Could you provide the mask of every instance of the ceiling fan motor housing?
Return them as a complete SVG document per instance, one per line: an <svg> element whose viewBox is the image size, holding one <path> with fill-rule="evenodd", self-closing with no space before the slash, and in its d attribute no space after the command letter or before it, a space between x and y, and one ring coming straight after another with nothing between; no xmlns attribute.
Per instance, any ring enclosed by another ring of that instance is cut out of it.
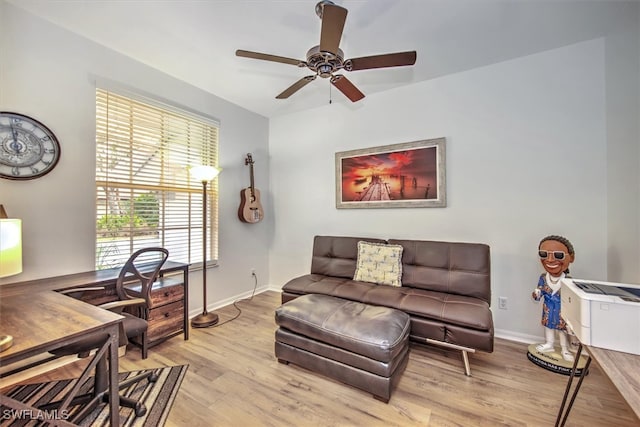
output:
<svg viewBox="0 0 640 427"><path fill-rule="evenodd" d="M307 65L309 69L316 72L321 77L325 78L330 77L333 72L343 68L344 55L342 50L339 48L336 54L324 51L320 51L319 46L315 46L307 52Z"/></svg>

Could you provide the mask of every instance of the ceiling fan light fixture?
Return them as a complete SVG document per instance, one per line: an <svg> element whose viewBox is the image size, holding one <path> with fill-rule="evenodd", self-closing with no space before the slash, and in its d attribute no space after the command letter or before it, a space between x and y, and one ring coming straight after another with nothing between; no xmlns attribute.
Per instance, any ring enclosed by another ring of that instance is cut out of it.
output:
<svg viewBox="0 0 640 427"><path fill-rule="evenodd" d="M333 66L325 63L320 65L317 70L319 76L325 78L330 77L333 71Z"/></svg>

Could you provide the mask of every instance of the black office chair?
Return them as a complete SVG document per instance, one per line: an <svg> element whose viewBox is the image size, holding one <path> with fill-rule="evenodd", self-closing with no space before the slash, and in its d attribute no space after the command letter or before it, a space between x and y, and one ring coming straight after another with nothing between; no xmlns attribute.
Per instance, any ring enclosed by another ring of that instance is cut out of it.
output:
<svg viewBox="0 0 640 427"><path fill-rule="evenodd" d="M142 359L147 358L146 336L148 325L146 319L148 303L152 286L169 254L168 249L157 247L141 249L133 253L121 269L116 284L116 292L119 300L98 305L100 307L115 312L124 316L120 326L120 344L125 346L130 338L141 337L142 349ZM108 370L106 356L97 361L93 390L89 393L73 398L71 406L82 404L86 405L71 421L79 421L91 412L99 403L108 401ZM81 357L87 357L91 351L101 347L107 338L106 334L97 333L78 342L50 351L57 356L77 355ZM144 379L154 383L158 377L151 372L147 372L133 377L119 383L119 390L124 389ZM133 408L136 416L143 416L146 412L146 408L141 402L124 396L120 396L120 405ZM81 298L84 293L99 290L104 291L103 287L91 287L72 288L61 292L73 297ZM141 286L143 298L133 296L128 292L127 287L132 285ZM47 410L55 409L63 402L59 401L40 406L40 409Z"/></svg>
<svg viewBox="0 0 640 427"><path fill-rule="evenodd" d="M119 300L99 306L117 312L125 317L123 325L128 338L139 337L140 345L143 359L147 358L148 352L146 339L148 310L150 303L152 286L157 279L161 268L167 259L169 254L167 249L159 247L139 249L132 254L121 270L116 283L116 290ZM120 303L127 301L138 301L130 305ZM133 307L138 315L132 315ZM144 299L144 304L139 300Z"/></svg>

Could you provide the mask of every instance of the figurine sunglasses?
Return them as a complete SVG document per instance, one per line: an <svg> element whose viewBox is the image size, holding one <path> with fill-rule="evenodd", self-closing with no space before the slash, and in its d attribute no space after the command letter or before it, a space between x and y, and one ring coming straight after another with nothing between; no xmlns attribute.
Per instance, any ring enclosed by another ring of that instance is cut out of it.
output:
<svg viewBox="0 0 640 427"><path fill-rule="evenodd" d="M563 260L567 254L565 252L561 251L553 251L539 250L538 253L540 259L547 259L550 253L551 254L552 254L554 259L557 260Z"/></svg>

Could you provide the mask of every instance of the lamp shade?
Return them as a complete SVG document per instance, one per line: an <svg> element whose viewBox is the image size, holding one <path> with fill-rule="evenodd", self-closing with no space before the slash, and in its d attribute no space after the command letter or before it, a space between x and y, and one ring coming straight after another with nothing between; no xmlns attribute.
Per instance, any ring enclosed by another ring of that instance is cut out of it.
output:
<svg viewBox="0 0 640 427"><path fill-rule="evenodd" d="M22 272L22 246L21 223L21 219L0 219L0 277L4 277L14 275Z"/></svg>
<svg viewBox="0 0 640 427"><path fill-rule="evenodd" d="M195 166L190 169L190 173L193 179L203 182L208 182L212 180L219 174L220 170L212 166L201 165L199 166Z"/></svg>

